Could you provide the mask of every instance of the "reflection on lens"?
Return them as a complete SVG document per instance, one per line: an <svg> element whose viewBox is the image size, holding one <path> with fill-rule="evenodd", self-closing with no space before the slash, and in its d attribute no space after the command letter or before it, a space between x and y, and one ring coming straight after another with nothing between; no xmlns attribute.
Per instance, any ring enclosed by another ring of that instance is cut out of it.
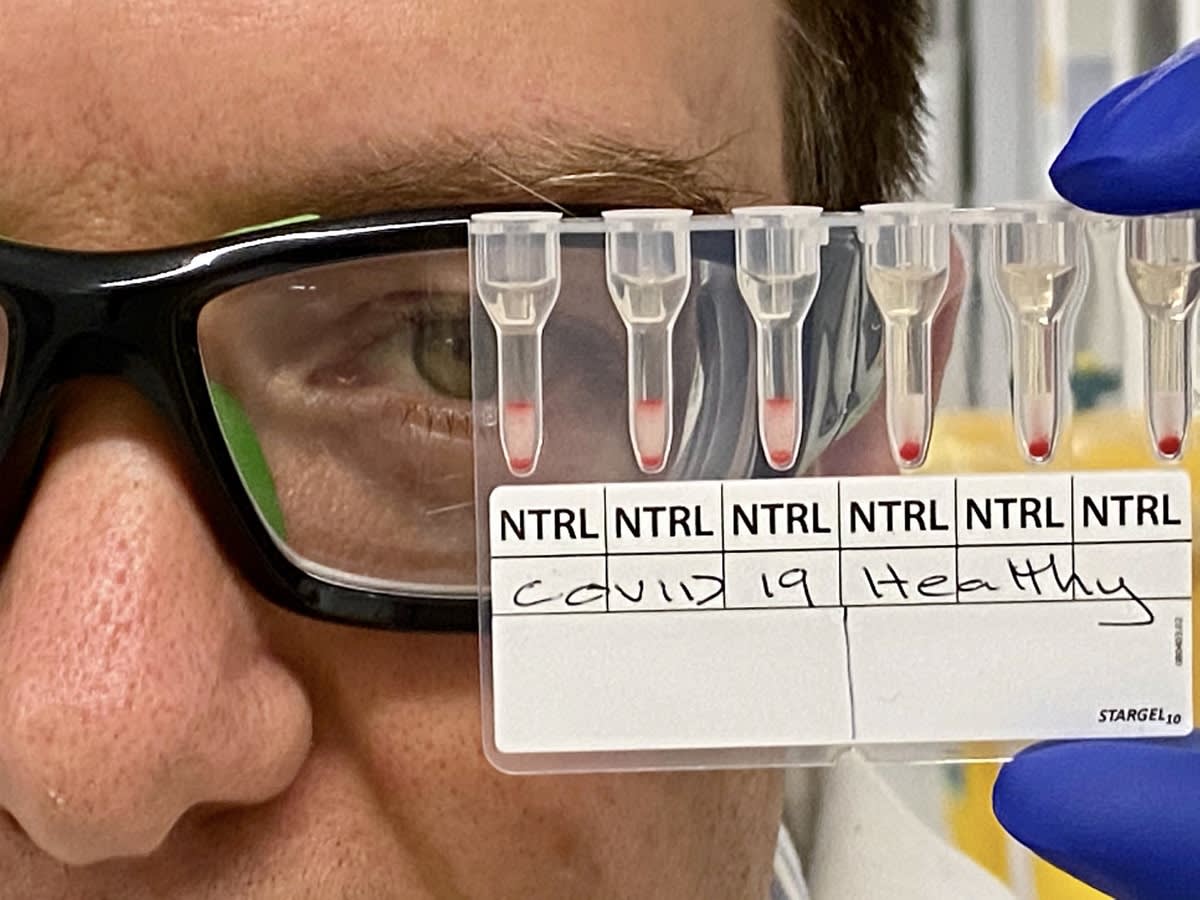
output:
<svg viewBox="0 0 1200 900"><path fill-rule="evenodd" d="M466 252L432 252L380 258L309 269L242 286L208 303L199 317L199 342L216 416L244 486L279 544L302 566L340 581L413 593L443 593L454 587L470 592L474 584L473 495L470 436L470 364Z"/></svg>

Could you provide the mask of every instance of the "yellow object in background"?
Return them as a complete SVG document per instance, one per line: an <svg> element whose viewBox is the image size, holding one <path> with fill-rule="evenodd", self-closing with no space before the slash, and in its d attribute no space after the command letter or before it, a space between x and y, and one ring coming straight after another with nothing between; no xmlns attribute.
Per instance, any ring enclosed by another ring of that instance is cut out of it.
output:
<svg viewBox="0 0 1200 900"><path fill-rule="evenodd" d="M1013 859L1012 843L992 813L991 792L999 767L993 764L972 764L955 767L946 791L946 819L950 835L961 850L1012 887L1036 891L1037 900L1095 900L1106 896L1040 860ZM924 473L1001 472L1028 472L1031 468L1021 459L1010 415L1001 412L939 411ZM1162 466L1153 454L1145 420L1139 411L1093 409L1076 415L1061 440L1053 461L1040 469L1048 471L1081 470L1123 470ZM1180 463L1192 479L1193 518L1200 522L1200 453L1195 436ZM1193 616L1193 646L1200 646L1197 616ZM1200 685L1193 665L1194 697L1200 698ZM1196 595L1197 565L1193 564L1193 599ZM1024 871L1013 871L1014 866L1024 867Z"/></svg>
<svg viewBox="0 0 1200 900"><path fill-rule="evenodd" d="M1056 868L1037 858L1034 863L1035 884L1039 900L1103 900L1108 896L1082 883Z"/></svg>
<svg viewBox="0 0 1200 900"><path fill-rule="evenodd" d="M947 791L946 816L949 834L959 849L1011 887L1026 885L1032 887L1038 900L1103 900L1107 895L1095 890L1045 862L1030 855L1015 861L1009 852L1013 843L994 816L991 805L992 788L999 770L995 763L957 765L954 783ZM1013 871L1014 862L1025 871Z"/></svg>

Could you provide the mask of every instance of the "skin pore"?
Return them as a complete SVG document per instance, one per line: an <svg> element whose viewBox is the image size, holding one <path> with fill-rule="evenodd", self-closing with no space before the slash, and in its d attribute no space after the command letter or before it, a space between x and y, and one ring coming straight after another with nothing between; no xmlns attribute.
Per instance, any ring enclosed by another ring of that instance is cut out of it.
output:
<svg viewBox="0 0 1200 900"><path fill-rule="evenodd" d="M56 431L37 488L0 580L0 898L661 897L765 897L780 808L780 777L758 771L514 779L493 771L480 752L477 641L472 635L382 634L328 626L283 614L251 590L226 560L192 496L184 454L145 401L114 381L70 384L57 408ZM87 0L70 4L7 0L0 7L0 235L79 250L175 244L313 209L330 216L393 208L528 200L523 183L564 203L666 205L788 201L775 6L772 0L597 0L584 4L542 0L344 0L319 5L301 0Z"/></svg>

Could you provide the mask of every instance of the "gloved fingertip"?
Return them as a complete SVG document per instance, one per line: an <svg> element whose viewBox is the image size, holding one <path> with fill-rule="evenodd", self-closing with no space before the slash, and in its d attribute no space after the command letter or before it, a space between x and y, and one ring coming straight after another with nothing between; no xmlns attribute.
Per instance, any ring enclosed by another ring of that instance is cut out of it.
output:
<svg viewBox="0 0 1200 900"><path fill-rule="evenodd" d="M1193 176L1181 177L1176 166L1169 161L1156 162L1153 156L1145 151L1139 159L1127 159L1114 156L1078 155L1072 152L1075 148L1069 144L1051 166L1049 175L1052 184L1061 197L1079 208L1109 215L1131 216L1150 215L1200 208L1200 181Z"/></svg>
<svg viewBox="0 0 1200 900"><path fill-rule="evenodd" d="M1115 897L1162 898L1200 895L1200 857L1196 845L1200 831L1200 805L1191 801L1200 791L1200 763L1193 740L1180 742L1102 741L1043 745L1024 752L1003 768L993 790L993 807L999 821L1014 838L1057 867Z"/></svg>
<svg viewBox="0 0 1200 900"><path fill-rule="evenodd" d="M1051 183L1062 198L1082 209L1111 214L1133 215L1132 207L1143 205L1136 199L1142 195L1140 190L1113 178L1113 172L1120 167L1120 161L1107 157L1092 157L1075 153L1076 146L1069 142L1048 170Z"/></svg>
<svg viewBox="0 0 1200 900"><path fill-rule="evenodd" d="M1200 41L1187 47L1157 67L1117 86L1088 109L1051 167L1050 179L1062 197L1082 208L1115 215L1142 215L1200 208L1200 180L1196 174L1196 160L1200 151Z"/></svg>

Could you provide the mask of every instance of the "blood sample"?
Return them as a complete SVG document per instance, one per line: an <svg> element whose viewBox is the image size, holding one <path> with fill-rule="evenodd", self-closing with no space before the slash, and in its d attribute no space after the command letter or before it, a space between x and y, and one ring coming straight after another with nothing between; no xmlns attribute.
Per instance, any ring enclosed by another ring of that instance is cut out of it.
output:
<svg viewBox="0 0 1200 900"><path fill-rule="evenodd" d="M666 454L667 435L669 431L666 412L666 405L664 399L637 400L634 415L634 445L639 455L640 467L647 472L658 472L663 468Z"/></svg>
<svg viewBox="0 0 1200 900"><path fill-rule="evenodd" d="M1046 460L1050 455L1051 451L1051 444L1048 435L1039 435L1030 439L1027 449L1030 457L1038 461Z"/></svg>
<svg viewBox="0 0 1200 900"><path fill-rule="evenodd" d="M539 441L536 421L535 404L527 400L509 400L504 406L504 411L501 415L501 438L511 472L523 476L531 473L534 467Z"/></svg>
<svg viewBox="0 0 1200 900"><path fill-rule="evenodd" d="M1065 342L1063 331L1068 314L1083 288L1083 242L1079 240L1080 221L1067 206L1055 203L1035 203L998 208L994 245L994 265L998 292L1009 317L1013 419L1022 455L1031 462L1044 463L1052 458L1062 429L1065 370L1062 349Z"/></svg>
<svg viewBox="0 0 1200 900"><path fill-rule="evenodd" d="M734 209L738 282L740 291L756 323L758 420L760 440L769 466L782 472L794 468L802 436L802 324L813 302L820 278L820 249L828 240L828 229L819 224L822 208L810 206L751 207Z"/></svg>
<svg viewBox="0 0 1200 900"><path fill-rule="evenodd" d="M762 398L760 389L760 437L768 462L775 468L782 471L789 470L795 463L798 452L800 437L799 412L800 406L795 394L791 397L781 396ZM762 382L762 374L760 370L760 385Z"/></svg>
<svg viewBox="0 0 1200 900"><path fill-rule="evenodd" d="M892 203L864 205L868 287L885 321L886 409L890 444L894 458L901 469L919 468L926 458L932 426L932 370L931 325L944 299L949 274L949 206L944 204Z"/></svg>
<svg viewBox="0 0 1200 900"><path fill-rule="evenodd" d="M691 286L690 210L669 209L613 210L602 214L606 224L606 268L609 293L627 329L627 369L628 426L635 459L642 472L656 475L666 467L671 448L673 425L673 377L671 357L673 329Z"/></svg>
<svg viewBox="0 0 1200 900"><path fill-rule="evenodd" d="M1157 445L1160 454L1166 458L1173 458L1177 457L1181 450L1182 444L1181 438L1176 435L1168 435L1161 437Z"/></svg>
<svg viewBox="0 0 1200 900"><path fill-rule="evenodd" d="M500 440L509 472L518 477L530 476L537 467L543 440L542 359L542 331L559 294L561 255L558 230L559 212L484 213L472 217L473 286L497 332L498 399Z"/></svg>
<svg viewBox="0 0 1200 900"><path fill-rule="evenodd" d="M1126 272L1142 312L1145 328L1146 416L1153 447L1160 458L1173 461L1181 455L1190 422L1192 392L1190 358L1187 338L1189 321L1200 290L1200 232L1197 228L1196 213L1187 213L1131 219L1126 226Z"/></svg>
<svg viewBox="0 0 1200 900"><path fill-rule="evenodd" d="M901 460L907 463L914 464L923 456L923 450L921 445L915 441L906 441L900 445L897 452Z"/></svg>

